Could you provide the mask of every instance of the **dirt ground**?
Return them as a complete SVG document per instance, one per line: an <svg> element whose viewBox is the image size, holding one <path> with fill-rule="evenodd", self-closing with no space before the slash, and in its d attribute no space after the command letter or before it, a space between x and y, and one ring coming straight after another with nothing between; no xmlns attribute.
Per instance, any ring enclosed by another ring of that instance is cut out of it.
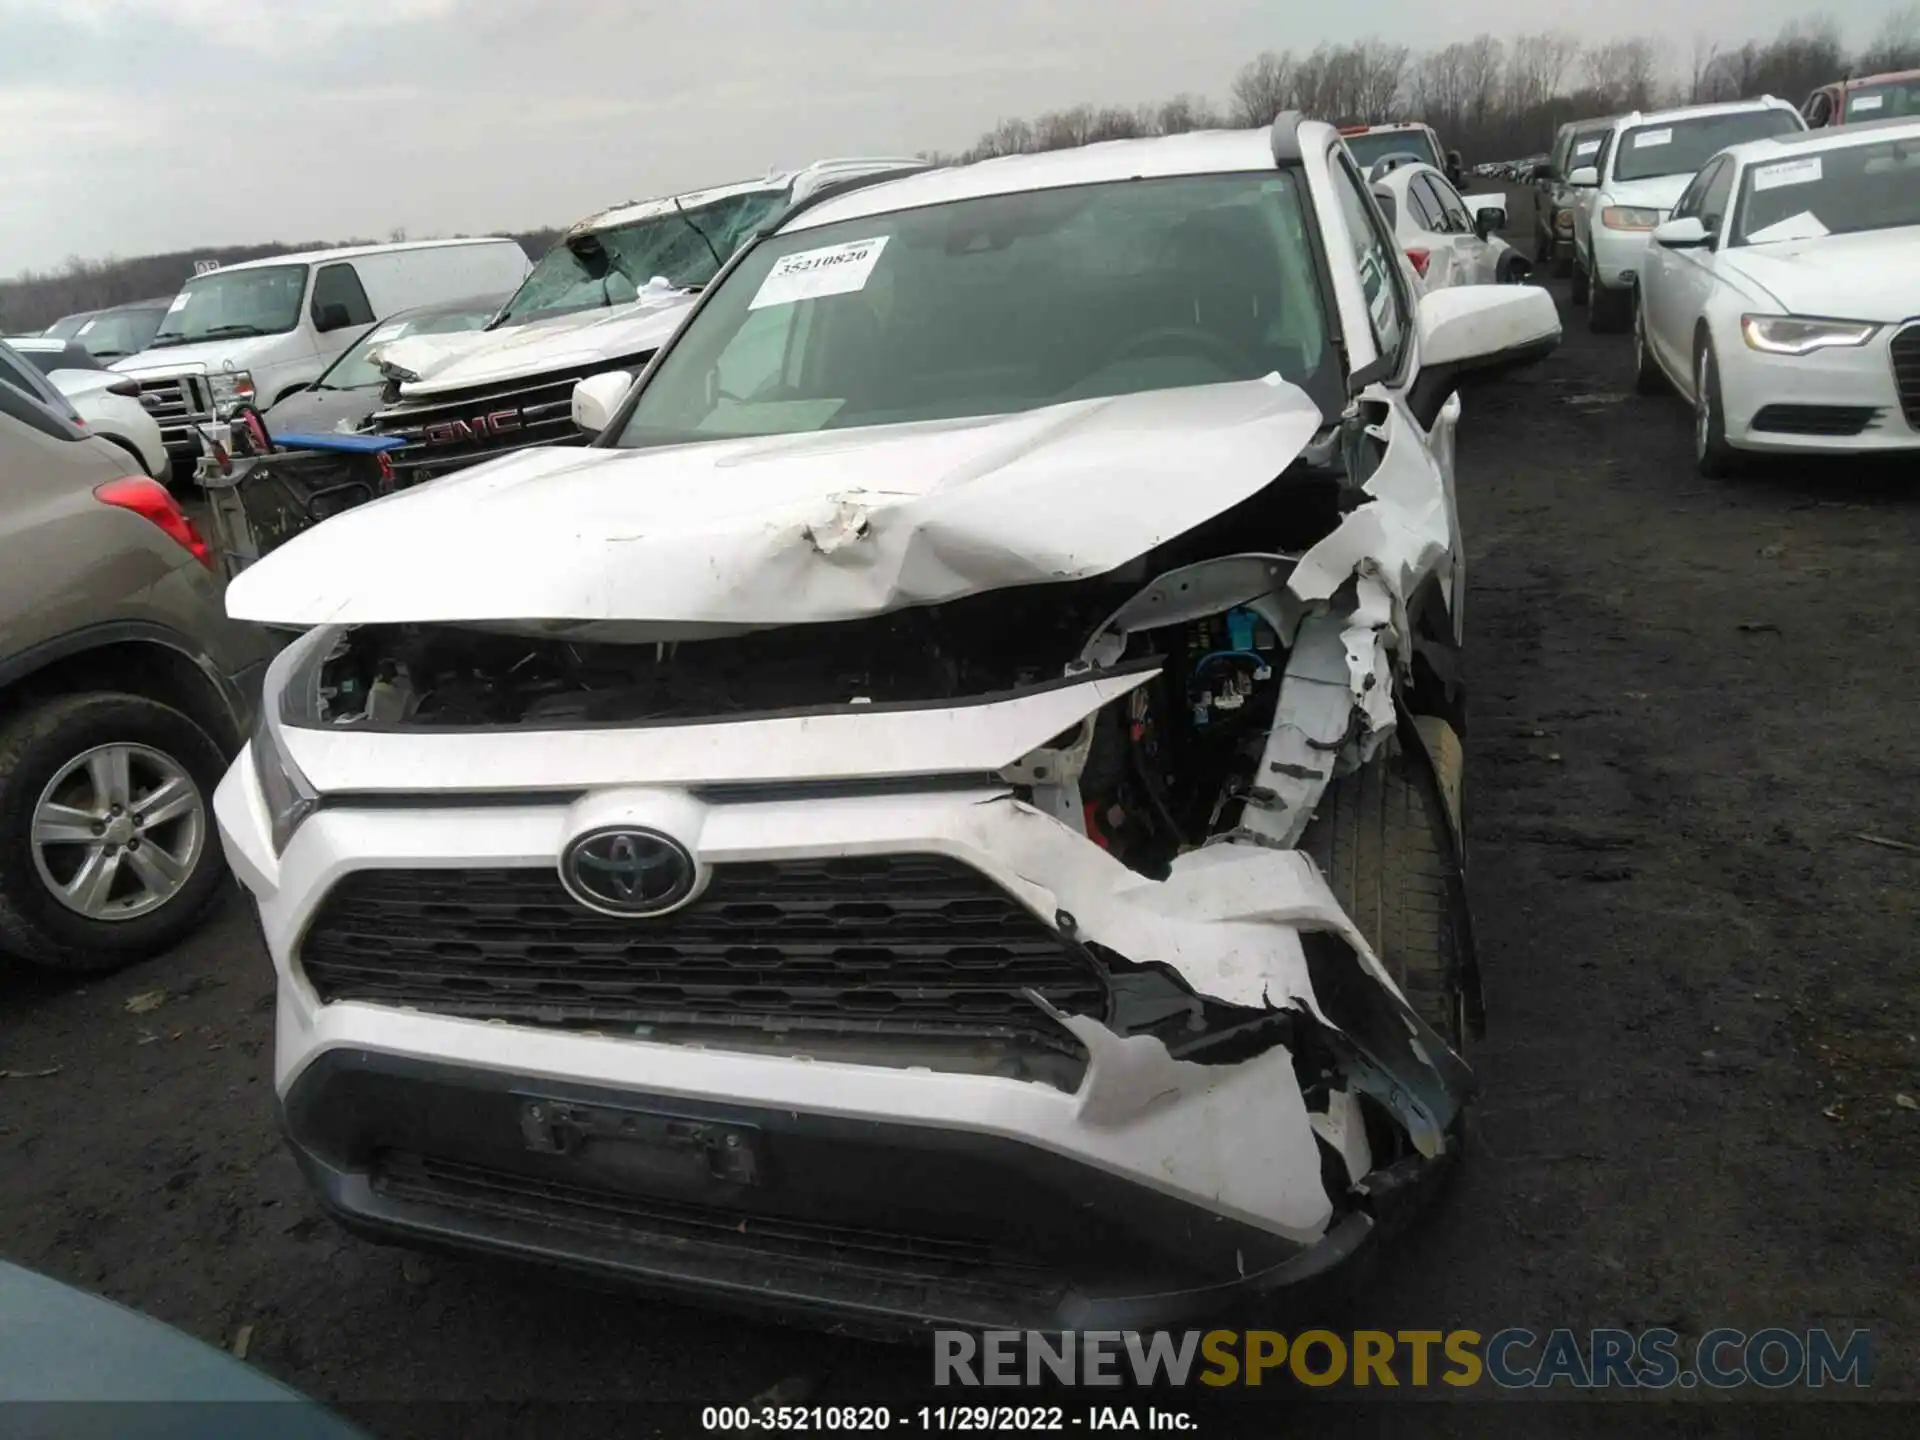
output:
<svg viewBox="0 0 1920 1440"><path fill-rule="evenodd" d="M1484 1086L1470 1161L1451 1191L1352 1301L1352 1323L1373 1328L1671 1326L1690 1336L1716 1325L1871 1328L1881 1396L1920 1399L1920 1109L1919 853L1862 838L1920 844L1920 666L1909 627L1920 612L1920 464L1861 476L1848 466L1781 465L1735 482L1704 482L1691 467L1688 411L1675 399L1632 396L1625 339L1591 336L1559 287L1567 338L1552 359L1469 393L1460 444L1460 496L1470 560L1472 725L1468 748L1472 882L1490 1031L1473 1057ZM389 1434L466 1435L507 1423L516 1403L604 1399L678 1402L648 1415L666 1434L698 1431L697 1404L745 1401L784 1381L819 1403L928 1403L926 1357L591 1292L486 1263L414 1257L351 1240L319 1216L279 1145L270 1107L271 972L237 897L193 944L123 976L76 985L0 970L0 1069L34 1078L0 1078L0 1252L228 1345L247 1326L252 1362ZM1798 1392L1761 1425L1692 1403L1684 1433L1831 1430ZM1516 1402L1526 1433L1611 1433L1589 1408ZM1429 1404L1391 1433L1484 1433L1486 1417L1456 1423ZM379 1407L366 1402L487 1399L502 1409ZM133 997L165 990L158 1008L134 1014ZM1211 1433L1280 1433L1270 1420Z"/></svg>

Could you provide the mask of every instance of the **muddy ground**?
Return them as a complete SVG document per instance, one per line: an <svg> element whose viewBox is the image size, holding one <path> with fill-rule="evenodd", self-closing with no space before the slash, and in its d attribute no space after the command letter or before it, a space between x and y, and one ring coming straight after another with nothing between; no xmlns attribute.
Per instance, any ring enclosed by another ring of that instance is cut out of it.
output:
<svg viewBox="0 0 1920 1440"><path fill-rule="evenodd" d="M1920 710L1920 470L1785 465L1733 483L1700 480L1690 462L1688 413L1676 399L1631 396L1626 341L1589 335L1559 286L1567 339L1550 361L1469 393L1460 446L1460 494L1471 565L1470 861L1491 1031L1473 1057L1485 1084L1471 1160L1455 1187L1351 1302L1353 1326L1450 1328L1868 1326L1878 1339L1877 1394L1920 1399L1914 1349L1920 1338L1920 1113L1899 1098L1920 1099L1920 854L1861 837L1920 845L1915 726ZM247 1328L249 1359L300 1389L347 1406L384 1434L460 1435L537 1424L525 1409L371 1407L365 1402L657 1400L675 1407L582 1412L582 1429L698 1430L697 1404L743 1400L787 1380L819 1402L927 1403L927 1358L577 1289L491 1264L412 1257L347 1238L318 1215L277 1141L270 1103L270 971L237 898L193 944L125 975L75 986L0 970L0 1069L34 1077L0 1079L0 1254L118 1299L222 1345ZM1684 1433L1831 1430L1797 1393L1765 1415L1688 1405ZM1611 1433L1621 1412L1521 1403L1498 1428L1534 1433ZM1425 1406L1370 1421L1398 1434L1483 1433L1493 1417ZM1210 1433L1279 1433L1301 1417L1278 1395L1271 1416L1210 1423ZM129 999L161 989L169 998L148 1013L130 1013ZM1904 1428L1883 1410L1869 1428Z"/></svg>

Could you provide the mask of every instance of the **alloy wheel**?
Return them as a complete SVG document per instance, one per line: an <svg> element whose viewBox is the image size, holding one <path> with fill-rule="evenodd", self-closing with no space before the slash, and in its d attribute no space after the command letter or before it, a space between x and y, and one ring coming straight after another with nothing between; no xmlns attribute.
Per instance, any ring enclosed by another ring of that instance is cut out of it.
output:
<svg viewBox="0 0 1920 1440"><path fill-rule="evenodd" d="M173 899L192 876L208 840L207 808L198 786L180 762L158 750L139 744L108 744L87 751L66 764L44 788L33 810L31 846L36 871L50 892L65 907L89 919L108 922L132 919L153 912Z"/></svg>

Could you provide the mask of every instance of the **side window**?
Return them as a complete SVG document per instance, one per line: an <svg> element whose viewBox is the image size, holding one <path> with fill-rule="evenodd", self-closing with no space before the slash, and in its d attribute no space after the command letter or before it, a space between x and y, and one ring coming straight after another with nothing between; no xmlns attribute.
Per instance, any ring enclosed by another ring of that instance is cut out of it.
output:
<svg viewBox="0 0 1920 1440"><path fill-rule="evenodd" d="M310 309L315 328L323 331L372 324L376 318L358 276L351 264L337 263L321 267L315 279Z"/></svg>
<svg viewBox="0 0 1920 1440"><path fill-rule="evenodd" d="M1443 233L1445 228L1444 213L1431 196L1430 188L1426 185L1425 176L1413 178L1408 187L1408 199L1415 218L1422 229L1430 232Z"/></svg>
<svg viewBox="0 0 1920 1440"><path fill-rule="evenodd" d="M1708 232L1717 234L1723 227L1731 191L1735 168L1731 161L1723 158L1712 169L1711 175L1703 177L1707 182L1700 201L1700 217Z"/></svg>
<svg viewBox="0 0 1920 1440"><path fill-rule="evenodd" d="M1450 184L1430 179L1430 183L1439 197L1453 233L1466 234L1472 232L1473 224L1465 205L1456 191Z"/></svg>
<svg viewBox="0 0 1920 1440"><path fill-rule="evenodd" d="M1831 118L1833 106L1832 97L1828 91L1816 91L1805 107L1804 116L1810 128L1817 128L1827 125Z"/></svg>
<svg viewBox="0 0 1920 1440"><path fill-rule="evenodd" d="M1410 305L1403 287L1402 260L1384 232L1350 158L1338 147L1329 153L1330 178L1351 244L1350 258L1358 271L1377 351L1397 371L1404 354L1409 328Z"/></svg>
<svg viewBox="0 0 1920 1440"><path fill-rule="evenodd" d="M1700 213L1700 202L1713 176L1715 167L1710 165L1695 176L1681 196L1670 213L1670 218L1677 219L1697 217Z"/></svg>

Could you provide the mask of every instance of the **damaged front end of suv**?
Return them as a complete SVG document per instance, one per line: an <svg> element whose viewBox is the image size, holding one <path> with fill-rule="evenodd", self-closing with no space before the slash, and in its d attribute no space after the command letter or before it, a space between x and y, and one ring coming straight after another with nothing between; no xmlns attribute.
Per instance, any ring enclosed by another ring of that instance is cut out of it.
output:
<svg viewBox="0 0 1920 1440"><path fill-rule="evenodd" d="M338 517L235 580L234 613L311 629L276 661L253 742L215 801L230 859L255 898L279 980L276 1083L288 1138L329 1209L370 1236L536 1259L691 1298L852 1329L1144 1327L1200 1318L1330 1272L1411 1206L1457 1155L1472 1077L1458 1054L1479 1013L1461 871L1458 551L1451 476L1452 401L1423 428L1401 406L1364 393L1332 421L1304 388L1273 374L954 418L521 455Z"/></svg>
<svg viewBox="0 0 1920 1440"><path fill-rule="evenodd" d="M342 1217L376 1234L479 1244L858 1325L1160 1320L1305 1279L1343 1260L1455 1150L1470 1077L1454 1050L1476 1007L1448 795L1457 785L1444 615L1433 566L1447 542L1351 484L1330 444L1219 520L1089 579L999 588L853 620L738 630L670 621L362 624L317 629L284 653L249 764L220 796L229 841L283 961L281 1077L289 1127L310 1173ZM891 523L850 495L786 533L792 563L826 576L915 565L880 553ZM1301 548L1243 553L1230 536L1292 533ZM948 549L938 528L917 528L918 558ZM434 1024L483 1022L471 1049Z"/></svg>

